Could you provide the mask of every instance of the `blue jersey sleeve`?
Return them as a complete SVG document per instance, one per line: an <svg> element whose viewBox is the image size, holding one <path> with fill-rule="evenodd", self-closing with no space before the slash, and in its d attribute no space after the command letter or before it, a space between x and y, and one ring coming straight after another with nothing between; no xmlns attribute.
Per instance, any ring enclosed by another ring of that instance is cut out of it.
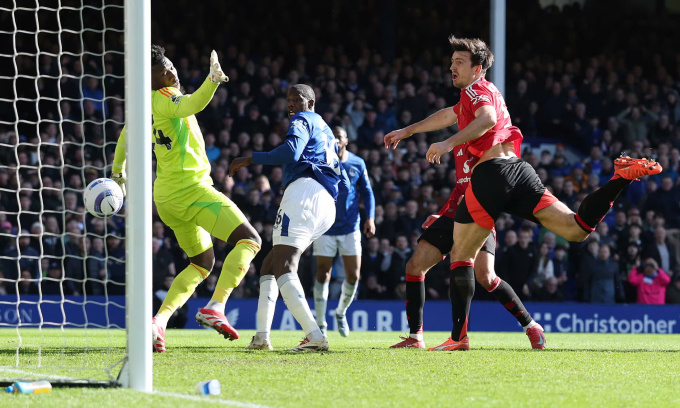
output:
<svg viewBox="0 0 680 408"><path fill-rule="evenodd" d="M361 174L358 180L357 187L361 194L364 203L364 207L366 212L366 216L369 218L375 219L375 199L366 167L365 162L361 159Z"/></svg>
<svg viewBox="0 0 680 408"><path fill-rule="evenodd" d="M257 164L278 165L282 165L298 161L304 149L305 145L298 136L289 136L282 145L281 145L269 152L253 152L253 163Z"/></svg>

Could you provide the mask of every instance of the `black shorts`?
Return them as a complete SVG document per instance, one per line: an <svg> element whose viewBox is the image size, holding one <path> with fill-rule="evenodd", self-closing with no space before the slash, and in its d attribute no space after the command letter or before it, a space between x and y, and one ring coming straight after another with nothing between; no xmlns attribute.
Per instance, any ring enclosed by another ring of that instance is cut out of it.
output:
<svg viewBox="0 0 680 408"><path fill-rule="evenodd" d="M470 183L467 188L464 197L457 210L455 218L456 222L468 224L473 222L484 228L492 229L501 212L506 212L538 223L534 215L538 211L551 205L558 200L545 188L535 171L527 162L518 158L505 159L495 158L477 165L472 174Z"/></svg>
<svg viewBox="0 0 680 408"><path fill-rule="evenodd" d="M431 224L423 233L417 241L424 240L436 248L445 256L450 253L453 246L453 239L454 219L445 216L441 216ZM495 229L489 235L481 249L495 256L496 241L495 243Z"/></svg>

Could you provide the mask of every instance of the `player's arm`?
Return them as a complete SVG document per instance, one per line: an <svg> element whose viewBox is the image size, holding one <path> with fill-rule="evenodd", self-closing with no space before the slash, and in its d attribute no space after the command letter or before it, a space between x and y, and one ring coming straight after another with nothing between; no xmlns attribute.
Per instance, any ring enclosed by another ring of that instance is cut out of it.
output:
<svg viewBox="0 0 680 408"><path fill-rule="evenodd" d="M176 88L170 87L162 88L153 94L153 108L154 112L166 117L173 118L182 118L190 116L201 111L208 105L214 94L219 84L212 83L210 79L206 78L202 85L192 94L184 95Z"/></svg>
<svg viewBox="0 0 680 408"><path fill-rule="evenodd" d="M307 142L294 135L288 135L283 144L268 152L253 152L253 163L257 164L282 165L298 161L302 154Z"/></svg>
<svg viewBox="0 0 680 408"><path fill-rule="evenodd" d="M445 154L451 151L454 147L478 138L494 127L497 121L497 116L495 108L491 105L484 105L475 110L475 119L462 130L457 133L446 140L431 145L426 155L427 160L433 163L440 163L440 157Z"/></svg>
<svg viewBox="0 0 680 408"><path fill-rule="evenodd" d="M287 137L283 144L268 152L254 152L252 157L240 157L233 160L229 166L229 176L233 176L240 168L253 164L282 165L298 161L309 139L309 126L306 119L294 116L290 123Z"/></svg>
<svg viewBox="0 0 680 408"><path fill-rule="evenodd" d="M111 179L117 183L120 186L124 196L126 195L126 189L125 185L126 179L125 169L126 157L126 129L124 125L119 136L115 150L112 168Z"/></svg>
<svg viewBox="0 0 680 408"><path fill-rule="evenodd" d="M457 122L457 115L452 107L447 107L436 112L424 119L416 123L410 125L404 128L393 131L384 136L385 148L395 148L400 140L407 138L416 133L422 133L442 129L451 126Z"/></svg>
<svg viewBox="0 0 680 408"><path fill-rule="evenodd" d="M362 171L357 183L357 186L361 194L363 200L367 218L364 224L363 231L369 239L375 234L376 227L375 226L375 199L368 174L365 164L362 161Z"/></svg>

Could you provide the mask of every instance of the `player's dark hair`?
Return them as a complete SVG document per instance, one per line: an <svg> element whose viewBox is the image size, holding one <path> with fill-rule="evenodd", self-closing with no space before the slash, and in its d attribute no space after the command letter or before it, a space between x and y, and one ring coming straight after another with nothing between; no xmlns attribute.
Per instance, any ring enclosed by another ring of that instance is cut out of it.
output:
<svg viewBox="0 0 680 408"><path fill-rule="evenodd" d="M303 97L307 100L309 101L310 100L315 101L315 94L313 90L310 86L303 84L296 84L291 86L291 89L295 89L298 93L299 95Z"/></svg>
<svg viewBox="0 0 680 408"><path fill-rule="evenodd" d="M449 41L454 52L459 51L466 51L471 53L471 58L472 66L480 65L482 69L483 74L491 67L494 61L494 57L487 44L479 38L472 39L468 38L457 38L453 35L449 36Z"/></svg>
<svg viewBox="0 0 680 408"><path fill-rule="evenodd" d="M340 133L344 133L345 137L348 137L347 134L346 130L341 126L336 126L338 125L334 126L332 130L334 134L334 135Z"/></svg>
<svg viewBox="0 0 680 408"><path fill-rule="evenodd" d="M151 65L153 66L158 64L162 64L165 56L165 51L164 47L157 45L153 44L152 46L151 44Z"/></svg>

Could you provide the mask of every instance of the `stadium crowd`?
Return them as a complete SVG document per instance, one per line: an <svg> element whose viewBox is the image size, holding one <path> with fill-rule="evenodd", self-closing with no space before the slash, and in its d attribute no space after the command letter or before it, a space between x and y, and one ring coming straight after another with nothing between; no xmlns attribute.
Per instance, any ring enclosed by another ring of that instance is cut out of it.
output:
<svg viewBox="0 0 680 408"><path fill-rule="evenodd" d="M184 90L189 94L206 78L210 48L216 48L231 82L219 88L212 102L197 117L202 128L215 186L239 206L263 238L262 249L233 297L257 297L261 262L272 246L271 233L282 191L282 168L253 165L227 177L230 160L278 146L289 123L285 98L288 85L302 82L314 86L317 112L331 125L344 126L350 139L349 150L365 159L376 199L376 237L364 239L359 299L402 299L405 293L404 271L427 216L438 211L450 195L455 179L454 159L445 155L437 166L424 159L430 144L448 137L456 128L413 136L393 151L384 148L383 135L457 102L460 92L451 85L446 35L485 36L489 28L474 21L487 21L488 10L468 6L455 10L450 4L433 13L424 5L399 10L371 11L385 2L349 2L323 14L321 4L290 10L266 10L261 4L213 5L220 10L192 7L188 1L179 1L185 20L202 21L206 24L164 26L176 11L154 8L154 41L164 46L177 67ZM508 24L508 64L505 96L512 119L525 135L523 156L557 197L575 211L585 195L597 189L614 175L612 160L624 152L632 157L656 157L665 171L631 184L586 243L569 243L533 223L505 215L497 223L496 271L526 300L548 301L680 303L680 264L678 236L680 227L680 56L669 43L678 34L678 20L661 14L632 20L624 7L608 17L618 24L598 24L605 10L583 13L577 6L541 9L535 1L508 10L510 23L522 14L522 24ZM43 79L40 95L62 95L60 102L42 104L34 119L71 119L60 124L43 121L37 126L0 126L0 241L0 294L18 292L52 294L124 294L124 213L105 220L85 215L80 191L93 179L109 175L115 141L124 121L122 57L110 53L103 58L16 58L18 70L50 76L63 72L74 76L57 80ZM157 299L162 299L175 274L189 263L168 230L154 214L153 233L153 286ZM427 296L431 299L448 298L448 263L441 263L426 275ZM198 296L211 295L229 246L215 240L215 270L199 288ZM260 28L273 27L294 20L314 29L327 31L322 40L302 31L273 36ZM317 267L310 251L305 252L298 270L306 290L310 290ZM224 36L213 36L208 32L219 15L229 15ZM0 103L0 121L17 121L12 104ZM16 79L17 97L34 97L35 87ZM237 20L240 12L255 16L257 27ZM406 33L393 27L408 18L413 31ZM475 291L479 300L489 296L483 289ZM548 34L535 38L533 26ZM443 17L457 14L455 26ZM148 143L147 135L136 139Z"/></svg>

